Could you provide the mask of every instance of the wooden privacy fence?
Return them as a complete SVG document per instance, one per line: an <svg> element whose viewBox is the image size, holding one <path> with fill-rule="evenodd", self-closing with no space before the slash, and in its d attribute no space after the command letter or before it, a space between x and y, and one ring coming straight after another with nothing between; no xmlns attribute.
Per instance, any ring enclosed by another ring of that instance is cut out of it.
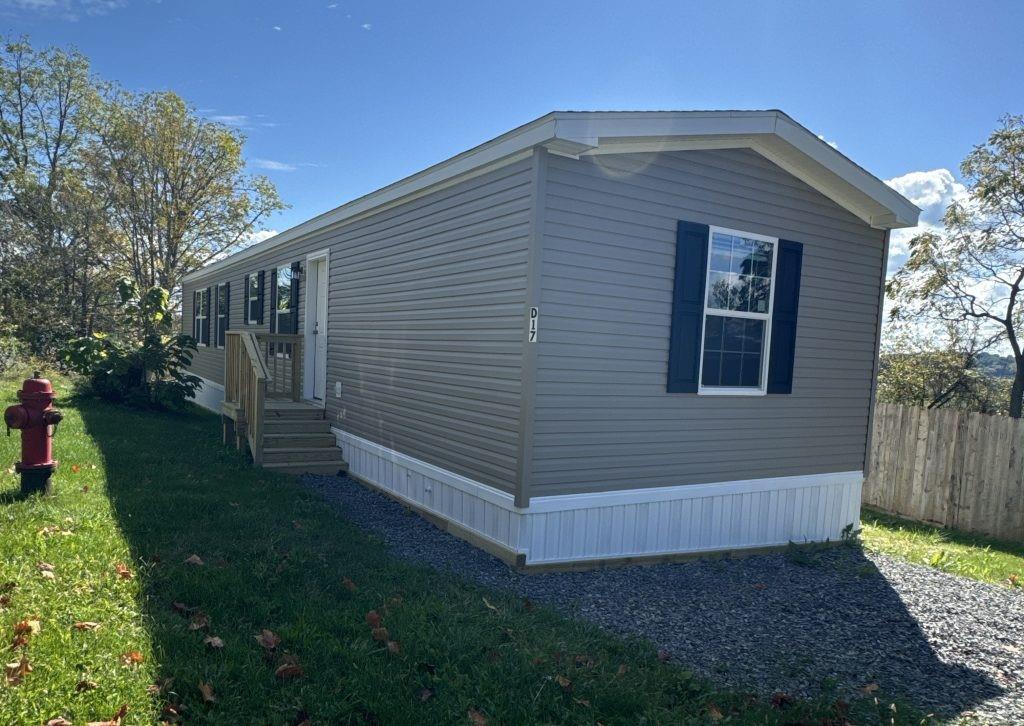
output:
<svg viewBox="0 0 1024 726"><path fill-rule="evenodd" d="M1024 422L1006 417L878 403L875 410L869 473L864 485L863 501L867 505L914 519L1012 540L1024 540Z"/></svg>

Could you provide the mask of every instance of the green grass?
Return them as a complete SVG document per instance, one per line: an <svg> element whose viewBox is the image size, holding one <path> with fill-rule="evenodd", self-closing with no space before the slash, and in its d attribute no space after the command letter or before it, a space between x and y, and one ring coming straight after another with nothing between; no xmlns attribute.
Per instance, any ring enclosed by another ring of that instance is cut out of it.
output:
<svg viewBox="0 0 1024 726"><path fill-rule="evenodd" d="M960 531L940 528L895 517L865 508L862 512L862 542L867 549L977 580L1016 588L1024 587L1024 543L1012 543Z"/></svg>
<svg viewBox="0 0 1024 726"><path fill-rule="evenodd" d="M356 530L317 496L284 477L250 467L241 456L220 446L217 418L201 412L177 416L127 410L87 398L67 399L58 402L67 415L55 440L60 465L53 498L20 500L15 476L0 469L0 581L13 583L0 617L6 663L25 656L34 669L18 684L0 683L0 712L4 724L39 724L60 716L77 723L111 718L126 704L125 723L151 724L179 713L184 723L262 724L329 723L468 723L474 711L492 723L842 723L847 705L830 698L773 708L768 699L722 691L673 662L662 663L649 642L624 641L550 611L390 557L381 542ZM918 723L921 716L901 707L895 710L878 693L849 705L851 722ZM25 645L6 651L17 622L37 618L41 629ZM377 610L397 652L374 640L365 619L368 611ZM209 623L194 630L172 602L201 610ZM267 653L254 638L264 628L281 638L276 650ZM17 436L0 439L0 462L17 458ZM288 662L300 665L302 676L282 680L274 672ZM204 703L198 684L212 685L216 702ZM123 653L139 651L142 663L124 664ZM206 635L223 639L222 650L203 645ZM54 565L53 579L40 575L39 562ZM98 621L99 629L79 631L75 622ZM135 576L125 580L115 570L125 563ZM10 398L17 385L8 379L0 388ZM184 563L193 554L203 559L201 567ZM57 380L62 395L69 382Z"/></svg>

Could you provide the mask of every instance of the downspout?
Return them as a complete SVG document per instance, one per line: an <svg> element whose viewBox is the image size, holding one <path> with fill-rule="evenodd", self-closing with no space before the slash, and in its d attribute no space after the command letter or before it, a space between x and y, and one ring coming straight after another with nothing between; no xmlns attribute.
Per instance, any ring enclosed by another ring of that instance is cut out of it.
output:
<svg viewBox="0 0 1024 726"><path fill-rule="evenodd" d="M545 147L535 147L533 151L531 177L531 198L526 269L526 292L522 314L522 338L521 380L516 487L514 495L514 506L525 508L529 506L535 420L536 374L540 341L544 330L539 331L537 342L529 342L530 307L540 307L541 289L541 271L543 244L548 152Z"/></svg>

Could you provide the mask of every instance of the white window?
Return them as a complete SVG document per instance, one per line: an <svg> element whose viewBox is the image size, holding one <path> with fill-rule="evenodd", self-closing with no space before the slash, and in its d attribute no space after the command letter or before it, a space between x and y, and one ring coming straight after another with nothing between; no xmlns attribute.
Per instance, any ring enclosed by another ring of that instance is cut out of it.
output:
<svg viewBox="0 0 1024 726"><path fill-rule="evenodd" d="M248 276L248 287L246 293L246 322L250 325L255 325L259 324L260 314L260 274L255 272Z"/></svg>
<svg viewBox="0 0 1024 726"><path fill-rule="evenodd" d="M767 376L768 347L771 331L771 315L778 240L750 233L711 227L710 232L703 324L700 382L699 392L703 394L764 394Z"/></svg>
<svg viewBox="0 0 1024 726"><path fill-rule="evenodd" d="M229 294L229 283L218 284L216 291L216 347L224 348L229 318L229 307L230 301Z"/></svg>
<svg viewBox="0 0 1024 726"><path fill-rule="evenodd" d="M194 294L194 336L198 345L203 346L208 339L209 323L209 293L207 288L196 290Z"/></svg>
<svg viewBox="0 0 1024 726"><path fill-rule="evenodd" d="M274 313L276 317L276 325L275 329L278 333L293 332L292 317L294 313L291 309L292 270L290 266L284 266L277 269L277 286Z"/></svg>

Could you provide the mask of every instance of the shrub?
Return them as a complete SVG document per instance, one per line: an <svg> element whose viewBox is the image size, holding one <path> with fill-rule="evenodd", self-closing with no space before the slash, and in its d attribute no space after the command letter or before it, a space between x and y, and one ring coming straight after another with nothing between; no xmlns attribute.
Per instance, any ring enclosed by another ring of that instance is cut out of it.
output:
<svg viewBox="0 0 1024 726"><path fill-rule="evenodd" d="M139 407L174 410L181 410L200 385L200 378L185 372L197 347L194 339L186 334L172 335L173 320L167 291L155 286L141 295L134 283L123 281L119 284L120 308L124 316L124 332L110 335L99 333L72 340L61 357L69 368L86 376L93 392L102 398Z"/></svg>
<svg viewBox="0 0 1024 726"><path fill-rule="evenodd" d="M4 334L0 330L0 374L4 374L10 370L16 365L25 360L28 354L28 348L23 342L12 336Z"/></svg>

